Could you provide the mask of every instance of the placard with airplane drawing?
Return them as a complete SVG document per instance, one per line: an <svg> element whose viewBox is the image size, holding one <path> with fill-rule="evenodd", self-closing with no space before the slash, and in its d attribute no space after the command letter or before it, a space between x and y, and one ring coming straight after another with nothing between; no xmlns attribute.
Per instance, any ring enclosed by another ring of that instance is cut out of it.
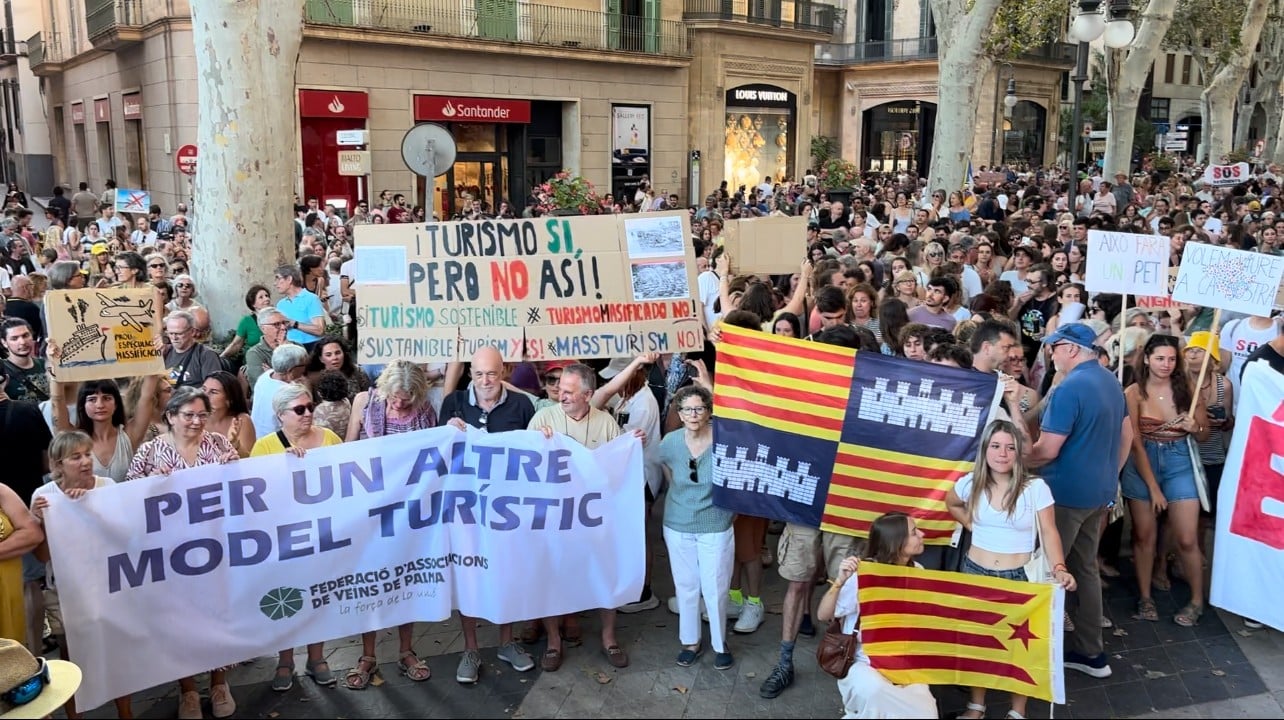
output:
<svg viewBox="0 0 1284 720"><path fill-rule="evenodd" d="M57 348L56 359L49 370L60 383L164 373L164 361L154 342L162 320L154 289L104 289L50 291L45 299L50 338Z"/></svg>

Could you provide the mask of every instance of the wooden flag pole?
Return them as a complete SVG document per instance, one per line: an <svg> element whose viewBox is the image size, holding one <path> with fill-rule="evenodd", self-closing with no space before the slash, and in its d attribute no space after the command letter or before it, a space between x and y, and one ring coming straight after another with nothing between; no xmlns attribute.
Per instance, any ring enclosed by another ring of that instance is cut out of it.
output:
<svg viewBox="0 0 1284 720"><path fill-rule="evenodd" d="M1188 411L1187 415L1192 416L1197 406L1200 396L1202 386L1208 371L1210 359L1212 355L1211 351L1206 350L1203 359L1197 382L1193 389L1191 405ZM1210 328L1210 333L1215 343L1218 337L1221 309L1216 307Z"/></svg>
<svg viewBox="0 0 1284 720"><path fill-rule="evenodd" d="M1126 322L1128 294L1122 294L1122 304L1119 317L1120 317L1120 341L1118 344L1118 350L1119 356L1117 369L1119 382L1123 385L1125 358L1125 353L1122 336L1123 331L1127 327Z"/></svg>

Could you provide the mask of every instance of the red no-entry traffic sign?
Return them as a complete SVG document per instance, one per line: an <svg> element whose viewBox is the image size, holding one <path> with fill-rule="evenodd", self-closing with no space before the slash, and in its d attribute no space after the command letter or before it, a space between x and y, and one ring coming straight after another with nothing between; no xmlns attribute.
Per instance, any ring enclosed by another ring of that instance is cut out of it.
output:
<svg viewBox="0 0 1284 720"><path fill-rule="evenodd" d="M197 166L198 151L196 146L192 144L187 144L180 147L176 152L176 163L179 171L188 175L195 175Z"/></svg>

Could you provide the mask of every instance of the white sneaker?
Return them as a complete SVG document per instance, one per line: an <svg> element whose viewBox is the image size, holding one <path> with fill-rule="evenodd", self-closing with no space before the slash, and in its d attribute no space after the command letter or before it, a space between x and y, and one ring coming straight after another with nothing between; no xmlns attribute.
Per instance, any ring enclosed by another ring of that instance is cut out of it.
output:
<svg viewBox="0 0 1284 720"><path fill-rule="evenodd" d="M667 607L670 612L675 615L679 615L678 601L675 595L667 600ZM706 607L702 597L700 598L699 605L699 609L704 620L708 620Z"/></svg>
<svg viewBox="0 0 1284 720"><path fill-rule="evenodd" d="M763 622L765 610L762 602L752 602L746 601L733 628L734 633L746 634L755 632Z"/></svg>
<svg viewBox="0 0 1284 720"><path fill-rule="evenodd" d="M729 598L727 604L726 619L731 620L737 619L740 615L744 605L744 601L736 603ZM702 604L701 609L703 621L708 622L709 618L707 611L707 607Z"/></svg>
<svg viewBox="0 0 1284 720"><path fill-rule="evenodd" d="M1249 629L1261 629L1265 626L1262 623L1252 620L1245 618L1244 623L1245 627Z"/></svg>

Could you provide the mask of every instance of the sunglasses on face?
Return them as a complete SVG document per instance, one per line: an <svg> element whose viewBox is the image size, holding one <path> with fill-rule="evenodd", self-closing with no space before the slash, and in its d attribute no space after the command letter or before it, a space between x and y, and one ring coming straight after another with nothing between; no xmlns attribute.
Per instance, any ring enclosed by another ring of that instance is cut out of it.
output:
<svg viewBox="0 0 1284 720"><path fill-rule="evenodd" d="M293 406L288 409L293 412L297 416L314 413L316 406L314 403L306 403L308 404Z"/></svg>

